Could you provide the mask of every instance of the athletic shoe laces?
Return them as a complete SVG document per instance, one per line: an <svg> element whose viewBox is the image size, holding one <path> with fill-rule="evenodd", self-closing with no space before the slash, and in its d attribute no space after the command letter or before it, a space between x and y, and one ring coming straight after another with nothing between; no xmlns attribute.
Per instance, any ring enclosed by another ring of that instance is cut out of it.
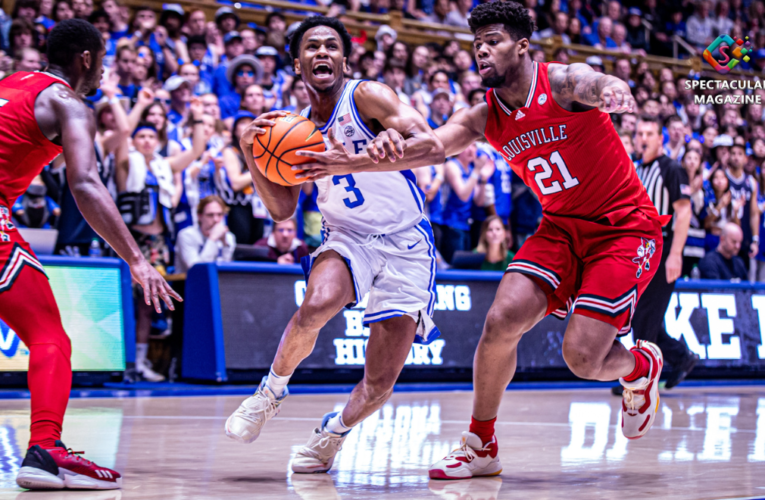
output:
<svg viewBox="0 0 765 500"><path fill-rule="evenodd" d="M258 406L253 407L244 403L239 407L238 412L242 418L256 424L267 421L274 416L280 404L279 400L273 400L260 390L259 389L253 397L256 401ZM262 404L262 399L266 399L266 405Z"/></svg>
<svg viewBox="0 0 765 500"><path fill-rule="evenodd" d="M336 436L331 434L327 431L321 433L322 434L320 439L314 443L308 444L310 445L303 448L303 453L318 459L323 462L325 462L336 454L342 449L342 445L344 438L343 436Z"/></svg>
<svg viewBox="0 0 765 500"><path fill-rule="evenodd" d="M625 387L623 393L623 400L626 408L633 411L638 410L644 404L645 400L645 390L642 389L638 390L633 390Z"/></svg>

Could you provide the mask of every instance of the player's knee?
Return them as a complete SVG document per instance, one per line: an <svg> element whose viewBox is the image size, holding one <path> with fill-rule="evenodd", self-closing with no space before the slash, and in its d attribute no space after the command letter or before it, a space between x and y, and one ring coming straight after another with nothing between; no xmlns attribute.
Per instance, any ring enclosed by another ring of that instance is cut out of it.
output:
<svg viewBox="0 0 765 500"><path fill-rule="evenodd" d="M573 342L568 342L564 339L562 350L563 357L571 371L579 378L590 380L596 379L601 369L602 360L593 355L584 345Z"/></svg>
<svg viewBox="0 0 765 500"><path fill-rule="evenodd" d="M530 327L523 318L523 312L513 305L509 304L499 304L495 302L490 309L487 315L483 336L483 340L487 342L518 342L522 336Z"/></svg>
<svg viewBox="0 0 765 500"><path fill-rule="evenodd" d="M297 319L297 325L299 328L312 329L320 329L335 315L338 309L343 306L338 304L338 296L340 295L334 287L330 287L318 286L310 294L306 295L305 299L298 312Z"/></svg>

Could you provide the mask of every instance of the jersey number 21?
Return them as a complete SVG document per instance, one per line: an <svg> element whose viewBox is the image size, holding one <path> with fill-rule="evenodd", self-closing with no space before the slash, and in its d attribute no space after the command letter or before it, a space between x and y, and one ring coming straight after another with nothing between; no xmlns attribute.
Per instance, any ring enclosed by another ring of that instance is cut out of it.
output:
<svg viewBox="0 0 765 500"><path fill-rule="evenodd" d="M543 157L534 158L528 161L527 166L531 172L537 172L534 178L540 190L543 195L549 195L573 188L579 184L577 177L572 177L559 152L555 151L549 156L549 161ZM543 182L553 176L553 169L550 163L557 167L563 180L563 186L557 179L548 186ZM542 171L536 171L541 167Z"/></svg>

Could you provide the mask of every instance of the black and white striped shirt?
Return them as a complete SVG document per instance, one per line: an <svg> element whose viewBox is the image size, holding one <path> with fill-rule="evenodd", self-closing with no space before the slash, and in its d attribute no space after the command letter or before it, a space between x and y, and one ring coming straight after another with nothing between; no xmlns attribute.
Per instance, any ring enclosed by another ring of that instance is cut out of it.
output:
<svg viewBox="0 0 765 500"><path fill-rule="evenodd" d="M673 204L682 199L690 199L690 188L687 173L681 165L666 155L663 155L648 164L640 164L637 168L638 176L645 187L650 198L660 215L674 215ZM674 221L663 229L665 239L671 236Z"/></svg>

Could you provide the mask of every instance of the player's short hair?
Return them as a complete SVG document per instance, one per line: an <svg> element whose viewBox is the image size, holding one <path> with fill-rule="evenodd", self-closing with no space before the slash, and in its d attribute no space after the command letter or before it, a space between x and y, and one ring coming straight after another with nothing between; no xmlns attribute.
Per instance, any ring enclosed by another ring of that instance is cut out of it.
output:
<svg viewBox="0 0 765 500"><path fill-rule="evenodd" d="M468 21L471 31L475 34L478 29L493 24L502 24L511 37L517 41L524 38L529 39L536 28L534 21L529 14L527 9L521 4L511 1L499 1L497 2L485 3L477 5L472 11Z"/></svg>
<svg viewBox="0 0 765 500"><path fill-rule="evenodd" d="M102 35L91 23L81 19L69 19L57 23L48 36L47 45L47 57L49 64L64 67L71 65L75 58L86 51L90 51L94 57L104 46Z"/></svg>
<svg viewBox="0 0 765 500"><path fill-rule="evenodd" d="M652 123L656 125L657 131L660 135L662 132L662 126L661 121L658 117L654 117L649 115L641 115L638 119L638 123L642 122L645 123Z"/></svg>
<svg viewBox="0 0 765 500"><path fill-rule="evenodd" d="M204 198L198 202L197 211L197 215L200 216L204 213L205 209L209 204L214 203L218 203L222 210L224 215L228 214L229 208L221 197L217 195L209 195Z"/></svg>
<svg viewBox="0 0 765 500"><path fill-rule="evenodd" d="M343 24L339 19L322 16L312 16L305 19L294 32L290 38L289 44L290 54L293 60L299 58L300 46L304 34L310 29L320 26L326 26L336 31L342 40L344 57L349 57L352 49L352 43L351 36Z"/></svg>

